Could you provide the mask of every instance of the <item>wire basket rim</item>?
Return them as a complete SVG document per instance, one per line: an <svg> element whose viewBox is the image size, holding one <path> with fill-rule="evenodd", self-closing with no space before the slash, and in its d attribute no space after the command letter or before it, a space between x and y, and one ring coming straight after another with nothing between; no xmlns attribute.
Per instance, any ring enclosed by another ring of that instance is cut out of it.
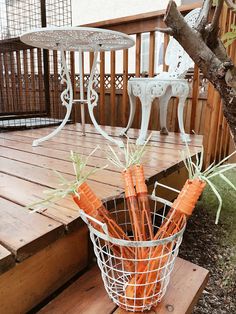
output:
<svg viewBox="0 0 236 314"><path fill-rule="evenodd" d="M183 235L184 232L186 227L186 216L184 225L181 230L174 234L174 235L161 239L144 241L139 241L127 240L115 238L107 234L101 232L96 229L89 223L88 226L89 230L94 234L100 238L113 244L122 246L127 247L152 247L164 244L171 242L175 239ZM165 201L169 203L169 204L173 204L172 203L164 199L158 197L154 195L149 195L149 198L155 201L157 201L165 203ZM113 200L123 199L125 197L118 197Z"/></svg>

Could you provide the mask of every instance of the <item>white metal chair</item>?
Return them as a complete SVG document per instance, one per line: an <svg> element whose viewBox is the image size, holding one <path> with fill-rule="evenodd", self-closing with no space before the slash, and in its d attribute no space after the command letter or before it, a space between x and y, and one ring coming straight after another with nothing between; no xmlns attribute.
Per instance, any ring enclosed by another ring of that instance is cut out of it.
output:
<svg viewBox="0 0 236 314"><path fill-rule="evenodd" d="M137 144L142 144L146 141L147 132L150 116L152 101L157 97L159 98L160 112L160 118L161 134L168 134L166 123L168 103L171 97L179 97L178 112L178 120L182 141L190 141L189 136L185 134L183 119L183 112L186 99L189 93L189 87L188 83L184 78L189 68L193 66L193 61L180 45L174 38L171 38L167 47L165 57L165 62L169 67L167 72L162 72L153 78L131 78L128 83L128 91L130 102L130 111L129 120L127 126L122 130L121 135L124 135L132 125L136 107L135 97L139 97L142 107L142 113L141 128L139 137L137 140ZM186 22L192 27L194 26L199 15L200 8L197 8L188 13L185 17Z"/></svg>

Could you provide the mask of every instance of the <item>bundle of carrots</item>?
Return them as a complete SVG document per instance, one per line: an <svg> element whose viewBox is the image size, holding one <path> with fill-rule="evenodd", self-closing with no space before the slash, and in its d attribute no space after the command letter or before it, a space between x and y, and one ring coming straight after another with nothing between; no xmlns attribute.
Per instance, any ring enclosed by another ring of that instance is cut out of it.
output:
<svg viewBox="0 0 236 314"><path fill-rule="evenodd" d="M110 146L111 154L108 158L113 164L122 169L122 174L124 181L125 191L125 195L128 206L134 241L151 241L165 239L179 232L184 226L188 217L192 214L193 210L207 183L215 193L215 188L209 178L219 173L222 177L222 179L226 180L222 173L236 165L227 165L222 168L219 167L229 156L223 160L216 166L212 165L202 173L203 159L203 151L199 160L198 155L196 164L192 162L188 145L187 152L182 154L185 161L185 165L189 173L189 178L184 185L178 196L173 203L172 207L159 228L155 235L154 234L147 187L145 181L143 165L139 162L144 152L144 147L131 149L127 147L124 151L125 157L125 164L121 162L117 155ZM124 299L132 306L142 306L153 302L152 296L158 295L158 292L161 288L162 270L168 261L169 254L172 250L173 242L155 247L154 249L146 248L138 248L135 258L137 264L135 268L137 272L131 278L126 286ZM135 180L136 186L134 186L133 174ZM216 191L217 198L219 196ZM219 215L219 207L217 216Z"/></svg>
<svg viewBox="0 0 236 314"><path fill-rule="evenodd" d="M158 230L154 235L154 224L149 202L148 191L145 181L144 169L141 160L144 153L146 144L143 147L132 145L127 140L127 146L121 149L122 157L121 159L111 146L108 154L108 160L119 168L123 177L126 202L129 213L129 217L132 236L129 236L115 220L89 186L86 181L89 176L99 169L95 169L87 173L84 172L89 156L85 161L79 154L72 153L71 156L76 176L76 180L72 182L67 182L62 178L64 188L56 190L49 196L48 200L51 201L59 197L63 197L69 194L72 195L74 201L85 213L98 221L107 225L108 235L114 238L130 241L152 241L165 239L179 232L184 226L188 218L192 213L195 206L207 183L215 193L219 200L219 206L217 214L217 221L218 223L221 202L220 201L220 196L210 179L217 174L231 186L231 182L222 174L226 171L236 166L234 165L220 166L227 158L223 160L216 166L212 165L202 172L203 158L203 152L199 160L198 156L195 164L191 159L189 150L182 156L185 161L185 165L189 173L189 178L184 185ZM167 265L169 257L173 249L174 242L167 241L162 244L155 247L143 246L134 247L130 246L109 245L114 255L120 258L124 261L124 265L125 271L130 273L129 279L124 289L124 296L120 298L131 306L139 306L148 305L153 302L153 298L158 294L161 289L163 276L162 269ZM90 219L89 223L100 232L104 232L100 225Z"/></svg>

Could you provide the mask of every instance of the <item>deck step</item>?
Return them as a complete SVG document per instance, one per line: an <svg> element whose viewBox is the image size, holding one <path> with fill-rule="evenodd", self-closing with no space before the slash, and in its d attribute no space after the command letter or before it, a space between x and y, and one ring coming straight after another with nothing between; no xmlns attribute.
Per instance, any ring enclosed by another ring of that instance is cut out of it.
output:
<svg viewBox="0 0 236 314"><path fill-rule="evenodd" d="M104 288L98 267L94 266L93 268L82 276L65 290L57 297L42 309L38 312L41 314L78 314L90 314L95 313L104 314L108 314L112 313L117 314L126 314L131 313L118 308L108 297ZM208 271L205 269L178 257L177 259L166 294L161 303L154 309L144 313L155 314L155 313L164 314L170 313L179 314L191 313L193 308L201 294L208 280Z"/></svg>
<svg viewBox="0 0 236 314"><path fill-rule="evenodd" d="M6 248L1 245L0 246L0 274L6 271L15 265L15 261L13 256Z"/></svg>

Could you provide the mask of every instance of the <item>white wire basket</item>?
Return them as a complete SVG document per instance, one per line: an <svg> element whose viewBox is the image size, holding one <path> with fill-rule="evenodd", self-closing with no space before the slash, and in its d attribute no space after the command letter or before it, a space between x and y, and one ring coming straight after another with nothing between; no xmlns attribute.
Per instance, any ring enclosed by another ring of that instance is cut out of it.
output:
<svg viewBox="0 0 236 314"><path fill-rule="evenodd" d="M160 240L144 241L134 241L133 238L128 209L126 205L125 197L114 199L114 204L113 211L110 212L115 220L123 229L131 241L118 239L109 236L107 226L99 221L81 211L80 210L81 217L89 227L90 233L90 237L92 241L98 265L100 269L105 288L110 298L120 307L128 311L137 312L142 312L151 308L160 302L166 291L182 239L186 221L181 230L172 236ZM151 208L153 230L155 234L166 217L172 205L172 203L162 198L151 195L149 197ZM90 224L91 220L102 227L104 233L100 232ZM132 251L132 258L128 258L124 251L128 249Z"/></svg>

